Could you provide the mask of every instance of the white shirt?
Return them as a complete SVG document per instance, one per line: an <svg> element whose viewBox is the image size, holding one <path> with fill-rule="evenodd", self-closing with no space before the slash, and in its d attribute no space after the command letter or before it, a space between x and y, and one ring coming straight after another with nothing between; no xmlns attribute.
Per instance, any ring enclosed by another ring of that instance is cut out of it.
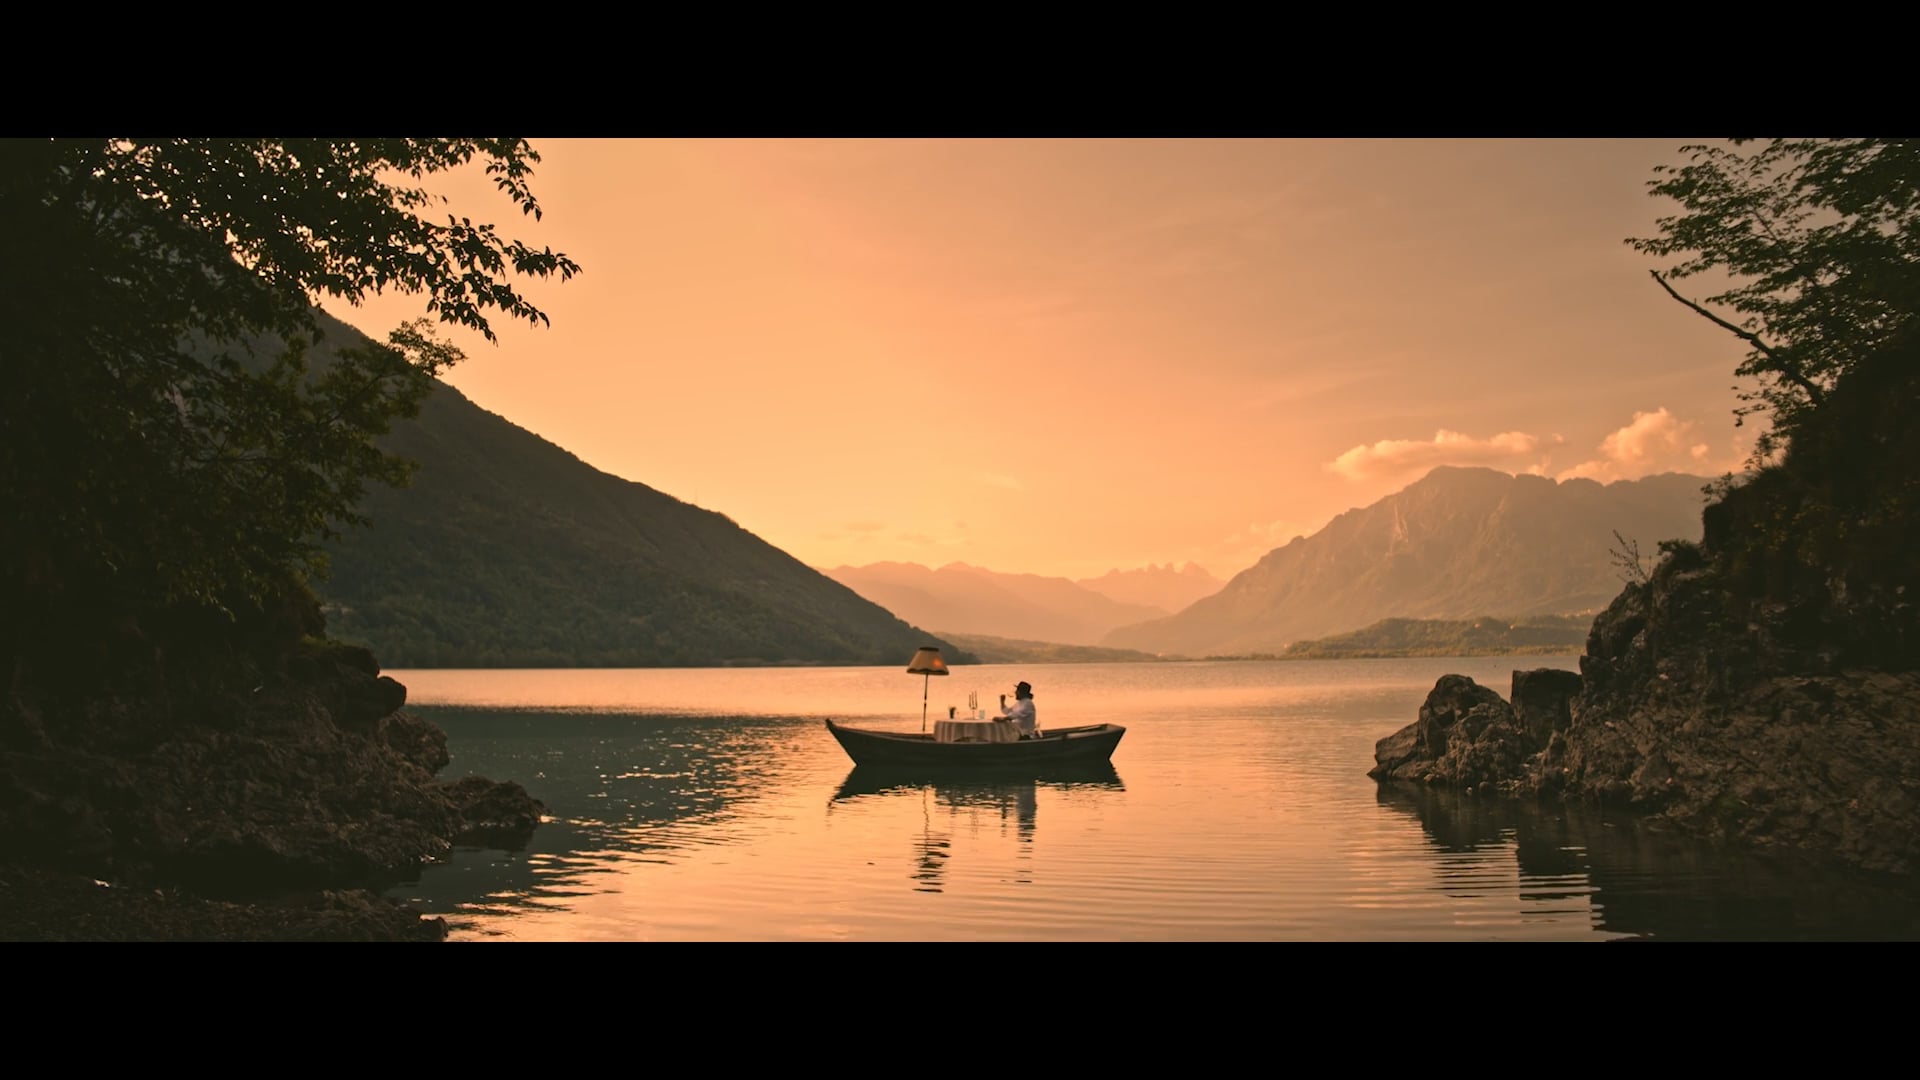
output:
<svg viewBox="0 0 1920 1080"><path fill-rule="evenodd" d="M1029 698L1017 698L1005 708L1004 715L1014 722L1023 735L1032 735L1037 729L1037 716L1033 700Z"/></svg>

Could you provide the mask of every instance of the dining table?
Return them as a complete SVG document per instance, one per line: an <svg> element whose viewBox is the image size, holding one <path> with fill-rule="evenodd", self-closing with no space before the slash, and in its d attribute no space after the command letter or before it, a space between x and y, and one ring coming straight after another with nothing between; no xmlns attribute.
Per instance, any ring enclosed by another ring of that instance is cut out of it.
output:
<svg viewBox="0 0 1920 1080"><path fill-rule="evenodd" d="M1017 725L1005 720L955 719L942 719L934 721L934 741L942 743L965 742L1006 743L1018 741L1019 734Z"/></svg>

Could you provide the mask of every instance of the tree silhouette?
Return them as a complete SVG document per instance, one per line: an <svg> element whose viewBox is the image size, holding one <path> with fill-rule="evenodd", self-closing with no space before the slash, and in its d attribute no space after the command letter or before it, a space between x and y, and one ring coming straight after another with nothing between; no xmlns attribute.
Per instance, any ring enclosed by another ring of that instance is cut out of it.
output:
<svg viewBox="0 0 1920 1080"><path fill-rule="evenodd" d="M1650 194L1679 201L1685 212L1659 218L1660 236L1625 241L1639 252L1680 258L1664 272L1649 271L1670 296L1746 341L1750 350L1735 374L1760 379L1758 387L1741 389L1736 423L1753 414L1772 413L1773 426L1756 440L1755 463L1770 459L1808 414L1822 406L1837 381L1865 356L1893 339L1920 308L1920 141L1879 139L1771 139L1750 148L1754 140L1736 139L1723 146L1687 145L1688 165L1656 167ZM1681 295L1672 282L1710 272L1725 276L1731 284L1702 303ZM1706 304L1731 308L1733 319L1714 314Z"/></svg>
<svg viewBox="0 0 1920 1080"><path fill-rule="evenodd" d="M308 350L319 338L312 303L329 297L350 303L386 290L424 294L427 315L494 336L488 315L544 324L548 318L513 287L515 277L570 277L580 269L568 256L503 238L490 224L429 213L444 202L421 185L431 175L478 164L522 215L540 216L529 182L538 153L519 139L245 140L12 139L0 141L0 309L7 384L0 411L0 607L23 619L76 610L122 614L181 607L235 614L305 590L305 576L322 566L321 543L348 522L366 484L400 482L407 466L371 445L395 418L415 413L437 374L462 357L424 318L395 329L384 347L336 350L324 365L309 365Z"/></svg>

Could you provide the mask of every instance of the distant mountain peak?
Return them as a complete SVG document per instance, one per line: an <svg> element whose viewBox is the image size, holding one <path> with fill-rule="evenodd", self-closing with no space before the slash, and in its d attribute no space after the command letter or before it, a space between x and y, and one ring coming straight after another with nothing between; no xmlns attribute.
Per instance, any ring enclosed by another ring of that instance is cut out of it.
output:
<svg viewBox="0 0 1920 1080"><path fill-rule="evenodd" d="M1168 613L1168 608L1117 599L1062 577L1000 572L956 561L931 570L894 563L876 563L861 567L842 567L827 572L837 581L915 625L938 625L960 633L1087 647L1113 628Z"/></svg>
<svg viewBox="0 0 1920 1080"><path fill-rule="evenodd" d="M1512 473L1484 466L1439 465L1432 468L1420 478L1407 486L1403 491L1432 486L1484 485L1510 484L1523 477L1554 483L1551 478L1522 473Z"/></svg>
<svg viewBox="0 0 1920 1080"><path fill-rule="evenodd" d="M1656 484L1670 483L1678 479L1705 485L1710 478L1672 471L1652 473L1637 477L1603 482L1588 477L1571 477L1564 479L1528 472L1510 472L1484 466L1437 465L1401 491L1409 491L1428 484L1441 485L1464 483L1505 484L1534 484L1552 487L1574 486L1608 488L1652 482Z"/></svg>
<svg viewBox="0 0 1920 1080"><path fill-rule="evenodd" d="M1224 586L1171 617L1116 630L1101 645L1191 656L1279 652L1291 641L1347 633L1384 618L1461 619L1495 609L1526 616L1604 607L1618 593L1620 584L1610 551L1617 531L1649 551L1664 539L1699 539L1706 478L1669 473L1605 485L1476 467L1441 466L1394 494L1339 515L1313 535L1274 549Z"/></svg>
<svg viewBox="0 0 1920 1080"><path fill-rule="evenodd" d="M1211 577L1210 573L1191 559L1183 564L1172 560L1164 564L1149 562L1143 566L1131 569L1112 568L1098 578L1082 579L1083 581L1098 580L1128 576L1169 575Z"/></svg>
<svg viewBox="0 0 1920 1080"><path fill-rule="evenodd" d="M1077 584L1118 601L1155 607L1171 613L1180 611L1195 601L1215 591L1224 583L1190 560L1182 568L1172 561L1163 565L1150 563L1143 567L1129 570L1115 568L1100 577L1079 580Z"/></svg>

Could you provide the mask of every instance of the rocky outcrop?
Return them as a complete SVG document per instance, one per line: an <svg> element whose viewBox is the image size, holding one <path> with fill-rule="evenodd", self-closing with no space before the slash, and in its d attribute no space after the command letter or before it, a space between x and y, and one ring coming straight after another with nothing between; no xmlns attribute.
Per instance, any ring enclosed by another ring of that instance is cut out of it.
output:
<svg viewBox="0 0 1920 1080"><path fill-rule="evenodd" d="M1920 338L1912 337L1856 369L1798 431L1787 458L1707 507L1702 544L1669 544L1653 573L1626 586L1593 624L1578 672L1516 672L1511 701L1454 674L1439 680L1413 724L1376 745L1375 778L1526 797L1556 796L1624 807L1690 833L1912 879L1920 875L1920 548L1920 430L1905 421L1920 404Z"/></svg>
<svg viewBox="0 0 1920 1080"><path fill-rule="evenodd" d="M430 938L445 932L377 897L378 887L465 842L512 846L539 824L543 807L518 785L473 777L438 779L449 762L444 731L403 709L406 688L384 675L366 649L310 645L294 650L273 672L240 666L249 679L186 687L179 678L102 689L65 686L16 657L9 694L0 703L0 888L10 900L0 935L29 938L77 928L58 919L21 922L25 912L57 909L54 896L101 907L94 929L109 936L245 937L249 909L259 914L259 937Z"/></svg>
<svg viewBox="0 0 1920 1080"><path fill-rule="evenodd" d="M1373 778L1407 780L1476 792L1495 789L1515 794L1530 763L1551 751L1555 760L1564 755L1565 733L1570 725L1568 702L1580 683L1573 673L1548 669L1513 672L1512 702L1464 675L1443 675L1420 709L1416 722L1377 743Z"/></svg>
<svg viewBox="0 0 1920 1080"><path fill-rule="evenodd" d="M1373 777L1520 797L1566 797L1632 810L1692 834L1842 862L1867 870L1905 876L1920 874L1920 673L1844 668L1827 673L1779 673L1779 665L1728 647L1728 639L1686 619L1711 612L1714 592L1709 574L1669 573L1626 595L1597 620L1581 675L1563 671L1515 671L1511 701L1461 675L1439 679L1413 724L1378 743Z"/></svg>
<svg viewBox="0 0 1920 1080"><path fill-rule="evenodd" d="M1641 809L1695 833L1828 856L1871 870L1907 875L1920 872L1920 673L1864 666L1844 648L1823 646L1842 639L1805 623L1806 613L1784 604L1760 605L1743 624L1730 619L1729 600L1740 595L1717 568L1684 551L1668 559L1648 583L1630 588L1597 621L1582 663L1582 691L1574 706L1575 733L1562 767L1565 787L1572 792Z"/></svg>

